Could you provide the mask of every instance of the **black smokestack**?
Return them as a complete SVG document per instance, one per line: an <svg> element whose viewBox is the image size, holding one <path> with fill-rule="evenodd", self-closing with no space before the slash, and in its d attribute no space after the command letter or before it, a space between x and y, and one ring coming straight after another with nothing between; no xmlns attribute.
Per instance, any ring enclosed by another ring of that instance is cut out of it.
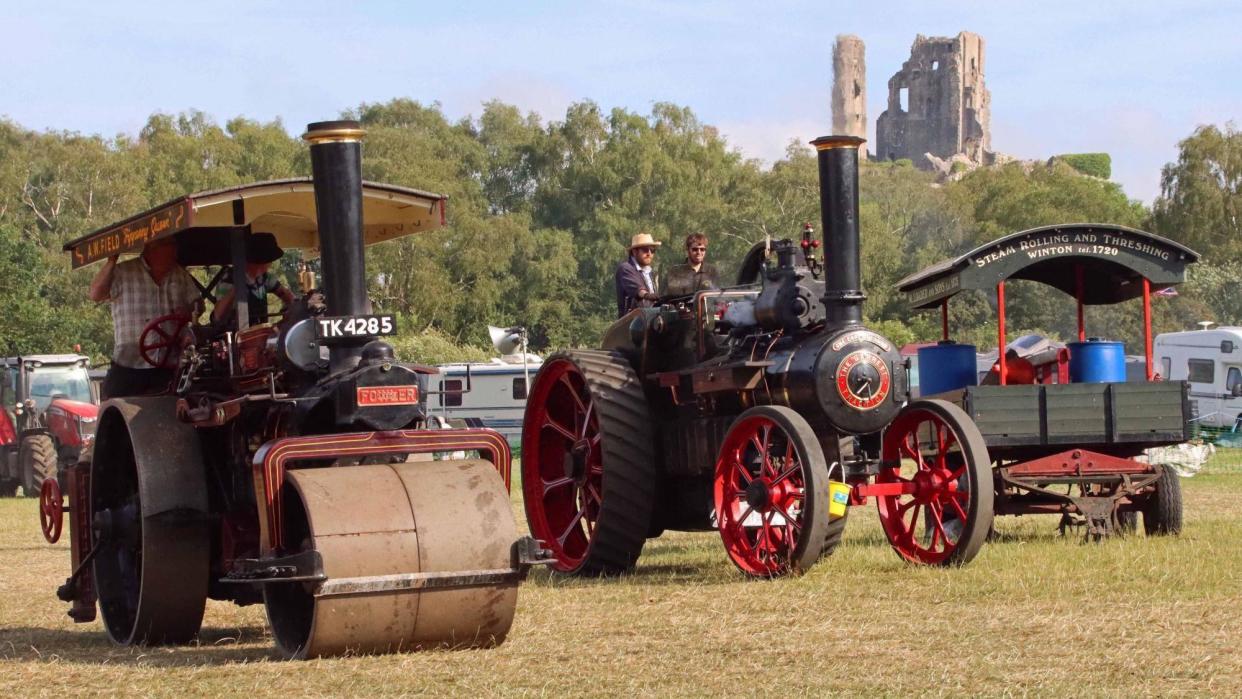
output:
<svg viewBox="0 0 1242 699"><path fill-rule="evenodd" d="M860 240L858 218L858 158L859 148L865 139L849 136L825 136L810 142L817 149L823 230L826 284L824 302L827 312L827 324L831 328L862 323L862 303L866 297L861 291L860 268Z"/></svg>
<svg viewBox="0 0 1242 699"><path fill-rule="evenodd" d="M365 132L357 121L328 121L309 124L303 137L310 145L324 290L329 315L357 315L367 313L367 305L362 208L361 142ZM333 372L357 364L365 339L355 344L333 345L331 352L331 368Z"/></svg>

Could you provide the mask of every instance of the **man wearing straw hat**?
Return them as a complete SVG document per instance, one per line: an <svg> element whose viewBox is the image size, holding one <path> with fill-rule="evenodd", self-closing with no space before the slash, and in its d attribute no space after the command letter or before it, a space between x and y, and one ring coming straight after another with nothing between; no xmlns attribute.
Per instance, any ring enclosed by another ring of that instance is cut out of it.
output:
<svg viewBox="0 0 1242 699"><path fill-rule="evenodd" d="M635 308L653 306L658 297L652 270L652 265L656 249L663 244L654 240L649 233L640 233L633 236L629 248L629 258L618 266L615 275L615 286L619 318Z"/></svg>

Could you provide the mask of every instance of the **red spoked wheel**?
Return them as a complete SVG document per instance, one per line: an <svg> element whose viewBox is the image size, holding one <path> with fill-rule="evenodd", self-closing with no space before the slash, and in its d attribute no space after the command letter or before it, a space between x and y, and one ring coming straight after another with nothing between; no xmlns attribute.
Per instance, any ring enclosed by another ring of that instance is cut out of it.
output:
<svg viewBox="0 0 1242 699"><path fill-rule="evenodd" d="M543 364L531 387L523 424L522 457L522 485L526 513L532 535L553 553L555 571L591 575L618 573L634 566L650 526L655 484L653 441L645 396L632 369L621 356L599 351L576 351L556 354Z"/></svg>
<svg viewBox="0 0 1242 699"><path fill-rule="evenodd" d="M900 494L876 496L881 523L892 546L901 557L910 562L931 565L960 565L969 562L978 552L985 540L992 521L994 495L988 454L982 436L967 414L954 404L938 400L921 400L908 404L884 432L882 447L882 468L876 479L876 484L897 484Z"/></svg>
<svg viewBox="0 0 1242 699"><path fill-rule="evenodd" d="M62 491L56 478L46 478L40 487L39 516L41 529L46 541L51 544L57 543L62 532L64 511Z"/></svg>
<svg viewBox="0 0 1242 699"><path fill-rule="evenodd" d="M141 358L154 368L173 368L182 345L181 341L182 335L190 320L189 316L179 313L175 313L158 317L148 322L140 335L139 350Z"/></svg>
<svg viewBox="0 0 1242 699"><path fill-rule="evenodd" d="M796 411L780 406L763 406L747 410L734 422L726 436L717 460L714 483L714 500L717 526L730 559L745 573L758 577L773 577L806 571L820 558L828 531L828 478L825 457L810 425Z"/></svg>

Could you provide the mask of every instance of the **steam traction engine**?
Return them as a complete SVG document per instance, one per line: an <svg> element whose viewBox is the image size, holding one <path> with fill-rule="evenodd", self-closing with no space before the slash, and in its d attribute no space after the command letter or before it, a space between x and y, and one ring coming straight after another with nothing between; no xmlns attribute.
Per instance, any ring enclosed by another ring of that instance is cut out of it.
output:
<svg viewBox="0 0 1242 699"><path fill-rule="evenodd" d="M827 137L816 140L826 253L822 263L815 254L819 245L808 225L800 240L755 247L744 262L739 287L697 294L626 314L606 332L601 349L561 352L545 361L531 388L523 429L522 486L531 533L553 551L557 571L581 574L609 574L633 567L646 539L667 530L719 530L729 557L744 573L764 577L804 571L839 544L847 518L829 516L830 501L877 499L881 521L896 551L911 562L960 565L975 556L991 524L993 495L987 453L976 427L959 407L937 399L908 403L906 368L895 346L862 325L859 256L856 137Z"/></svg>
<svg viewBox="0 0 1242 699"><path fill-rule="evenodd" d="M381 336L395 331L391 316L370 314L365 293L364 245L444 225L444 197L360 180L361 130L355 122L323 122L307 129L314 176L190 195L69 243L76 267L174 235L183 265L232 265L234 288L245 289L245 266L260 226L286 246L321 250L324 286L292 304L277 323L249 326L246 293L238 294L235 329L194 327L191 341L185 317L153 318L142 335L141 352L150 364L172 369L173 383L167 395L111 399L102 404L94 450L68 472L73 573L57 594L73 604L70 614L77 622L94 620L96 600L109 636L120 644L186 642L199 631L207 598L246 604L264 602L277 646L293 657L403 650L439 645L484 646L501 643L512 624L518 583L537 551L517 535L507 492L510 453L504 438L490 430L425 430L427 368L399 363ZM417 460L412 454L459 450L477 451L484 459ZM224 268L201 291L210 299Z"/></svg>

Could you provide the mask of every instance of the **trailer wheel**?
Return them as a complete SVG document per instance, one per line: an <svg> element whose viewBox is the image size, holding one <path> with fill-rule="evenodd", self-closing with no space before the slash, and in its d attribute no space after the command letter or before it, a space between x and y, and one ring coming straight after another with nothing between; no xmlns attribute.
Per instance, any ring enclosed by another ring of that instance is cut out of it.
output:
<svg viewBox="0 0 1242 699"><path fill-rule="evenodd" d="M19 460L25 497L39 497L44 480L57 477L57 455L55 445L50 436L45 434L32 434L22 439L19 455Z"/></svg>
<svg viewBox="0 0 1242 699"><path fill-rule="evenodd" d="M727 553L735 565L744 572L755 577L772 577L805 572L820 558L829 542L828 502L829 498L827 466L823 452L812 428L798 412L782 406L760 406L745 411L733 424L726 435L717 460L714 481L714 499L717 524Z"/></svg>
<svg viewBox="0 0 1242 699"><path fill-rule="evenodd" d="M882 468L876 479L877 484L900 484L901 494L876 496L881 524L893 548L904 559L913 563L933 565L962 565L973 559L985 541L992 522L994 495L988 453L981 434L965 412L951 403L935 399L914 401L906 406L884 432L882 444Z"/></svg>
<svg viewBox="0 0 1242 699"><path fill-rule="evenodd" d="M532 385L524 418L522 444L522 487L526 514L531 533L553 552L555 571L580 575L608 575L622 572L634 566L650 529L656 484L654 438L646 398L637 376L623 356L605 351L576 350L553 355L543 364Z"/></svg>
<svg viewBox="0 0 1242 699"><path fill-rule="evenodd" d="M1166 465L1160 465L1161 474L1155 485L1155 489L1149 496L1143 510L1144 527L1148 536L1176 535L1181 532L1183 521L1183 506L1180 479L1177 473Z"/></svg>

